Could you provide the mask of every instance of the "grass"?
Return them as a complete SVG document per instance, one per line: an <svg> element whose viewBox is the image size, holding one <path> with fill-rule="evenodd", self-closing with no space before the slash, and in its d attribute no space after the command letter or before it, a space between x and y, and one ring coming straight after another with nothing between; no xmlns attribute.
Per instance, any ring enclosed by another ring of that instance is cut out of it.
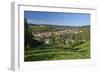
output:
<svg viewBox="0 0 100 73"><path fill-rule="evenodd" d="M89 41L85 43L77 46L75 48L69 49L63 49L53 48L53 49L48 47L47 49L39 49L37 48L36 50L36 48L32 50L33 49L29 50L25 50L25 51L24 55L25 53L24 57L25 61L35 61L50 60L62 60L77 59L86 59L90 58L90 42Z"/></svg>

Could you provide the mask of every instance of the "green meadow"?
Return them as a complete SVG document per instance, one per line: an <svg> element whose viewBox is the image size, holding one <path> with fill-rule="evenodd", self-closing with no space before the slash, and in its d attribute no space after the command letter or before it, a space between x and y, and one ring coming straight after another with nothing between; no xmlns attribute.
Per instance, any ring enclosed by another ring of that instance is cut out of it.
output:
<svg viewBox="0 0 100 73"><path fill-rule="evenodd" d="M26 50L24 54L25 54L25 55L24 59L25 57L25 61L34 61L49 60L60 60L75 59L86 59L90 58L90 45L89 41L85 43L77 46L73 48L68 48L70 49L66 48L60 48L62 49L58 48L55 48L51 46L46 47L46 49L44 46L44 49L36 48L31 48L31 50Z"/></svg>

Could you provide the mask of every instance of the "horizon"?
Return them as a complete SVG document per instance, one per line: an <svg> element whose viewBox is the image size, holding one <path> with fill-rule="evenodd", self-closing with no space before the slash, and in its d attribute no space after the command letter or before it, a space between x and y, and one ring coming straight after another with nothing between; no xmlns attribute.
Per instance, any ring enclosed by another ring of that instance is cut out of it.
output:
<svg viewBox="0 0 100 73"><path fill-rule="evenodd" d="M86 13L71 13L57 12L48 12L34 11L24 11L24 18L26 18L28 23L31 24L38 24L36 25L42 24L40 25L45 24L49 24L47 25L51 24L53 25L68 26L85 26L90 25L90 14Z"/></svg>
<svg viewBox="0 0 100 73"><path fill-rule="evenodd" d="M56 26L63 26L76 27L80 27L87 26L91 26L89 25L63 25L51 24L37 24L27 23L30 25L35 25L40 26L44 25L47 26L45 25Z"/></svg>

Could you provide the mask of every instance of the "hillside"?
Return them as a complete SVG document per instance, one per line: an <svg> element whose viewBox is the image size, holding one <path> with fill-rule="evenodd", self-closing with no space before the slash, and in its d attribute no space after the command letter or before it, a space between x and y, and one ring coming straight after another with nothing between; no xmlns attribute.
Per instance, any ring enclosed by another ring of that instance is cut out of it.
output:
<svg viewBox="0 0 100 73"><path fill-rule="evenodd" d="M28 33L25 35L27 35L26 40L27 42L26 43L25 50L24 55L25 53L24 60L27 61L34 61L51 60L57 60L74 59L85 59L90 58L90 25L80 26L65 26L49 24L28 24L28 27L25 29L28 29Z"/></svg>

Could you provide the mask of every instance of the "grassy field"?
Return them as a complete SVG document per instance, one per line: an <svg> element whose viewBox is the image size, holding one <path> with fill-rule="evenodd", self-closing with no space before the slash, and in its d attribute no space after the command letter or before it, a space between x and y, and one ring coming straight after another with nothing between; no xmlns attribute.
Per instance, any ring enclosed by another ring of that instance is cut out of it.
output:
<svg viewBox="0 0 100 73"><path fill-rule="evenodd" d="M63 49L54 48L50 46L47 47L46 45L46 48L43 49L35 48L36 49L32 48L29 50L25 50L24 55L24 60L27 61L40 61L44 60L42 61L47 60L62 60L77 59L86 59L90 58L90 41L89 41L85 43L84 43L73 48L61 48Z"/></svg>

